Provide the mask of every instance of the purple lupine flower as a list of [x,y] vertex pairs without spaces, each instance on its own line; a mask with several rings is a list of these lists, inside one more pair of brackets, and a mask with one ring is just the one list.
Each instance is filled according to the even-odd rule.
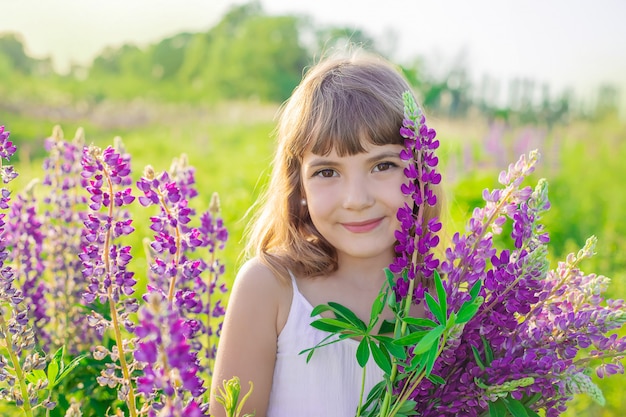
[[5,130],[5,126],[0,124],[0,159],[4,159],[10,161],[11,158],[16,151],[16,146],[9,140],[10,132]]
[[[429,252],[439,243],[437,233],[441,228],[441,224],[436,218],[425,222],[424,211],[426,207],[436,205],[437,199],[431,186],[441,183],[441,176],[436,170],[438,159],[433,153],[439,146],[439,141],[435,140],[436,132],[425,125],[425,118],[408,91],[403,97],[405,104],[405,116],[400,133],[405,139],[405,147],[399,156],[408,163],[404,171],[408,181],[401,186],[402,193],[412,198],[412,205],[406,204],[398,210],[397,216],[401,227],[395,234],[397,242],[395,249],[397,256],[388,269],[398,276],[394,290],[397,301],[407,297],[410,286],[407,282],[417,277],[430,278],[440,263]],[[421,300],[424,289],[420,281],[411,296],[416,303]]]
[[4,236],[6,245],[12,248],[9,259],[15,266],[14,272],[18,277],[21,289],[33,319],[33,326],[37,339],[46,346],[49,341],[49,335],[45,329],[46,324],[50,321],[47,311],[47,300],[45,299],[48,289],[42,277],[44,271],[43,252],[44,233],[42,229],[43,220],[37,211],[37,201],[34,196],[34,188],[36,181],[31,181],[24,191],[12,202],[7,219],[7,230]]
[[207,408],[207,404],[201,404],[199,400],[206,390],[199,375],[200,368],[196,353],[192,348],[188,336],[189,332],[186,320],[181,317],[179,311],[167,299],[164,293],[153,291],[145,296],[146,303],[139,311],[139,323],[135,329],[135,333],[138,337],[137,348],[134,354],[136,360],[143,364],[142,375],[137,378],[137,390],[152,401],[151,408],[152,412],[162,409],[166,404],[174,408],[170,411],[173,416],[186,416],[185,410],[192,411],[198,415],[204,416]]
[[[41,371],[47,366],[46,358],[38,353],[37,337],[42,337],[41,332],[37,335],[35,331],[37,325],[41,325],[45,315],[42,311],[41,292],[37,282],[41,271],[38,254],[41,239],[35,214],[29,200],[20,195],[15,203],[15,207],[9,207],[10,192],[2,187],[0,197],[0,209],[12,208],[7,224],[4,213],[0,213],[0,303],[4,311],[0,315],[0,336],[3,340],[3,355],[0,355],[0,380],[13,389],[4,389],[2,393],[3,398],[13,402],[27,414],[32,414],[32,408],[41,405],[49,409],[54,408],[54,404],[46,399],[40,403],[40,392],[44,387],[43,381],[33,375],[33,371]],[[0,167],[5,184],[18,176],[15,171],[1,164],[3,159],[10,161],[17,148],[8,140],[9,132],[4,130],[4,126],[0,126]],[[38,321],[36,316],[33,323],[29,310],[32,306],[33,313],[41,315]],[[6,260],[15,262],[17,268],[5,264]],[[19,235],[15,227],[24,231],[24,236]],[[32,383],[27,378],[35,378],[38,382]],[[9,252],[8,245],[13,246],[13,251]],[[35,224],[26,224],[30,219]],[[26,265],[18,266],[23,261]]]
[[131,259],[130,247],[121,245],[115,241],[134,232],[128,213],[124,207],[135,200],[127,186],[131,184],[130,157],[124,152],[120,140],[116,138],[116,148],[108,147],[103,151],[95,146],[84,147],[81,163],[83,167],[82,176],[87,182],[86,189],[90,195],[90,207],[92,211],[84,221],[84,243],[79,257],[83,264],[82,276],[87,284],[83,298],[88,303],[96,302],[107,303],[111,314],[110,320],[93,310],[87,321],[101,335],[110,327],[113,331],[115,342],[114,351],[109,352],[101,346],[97,346],[94,351],[94,357],[103,359],[101,352],[106,352],[115,363],[106,363],[97,380],[99,384],[118,388],[118,398],[126,402],[132,416],[136,414],[136,406],[134,382],[131,373],[135,366],[133,359],[129,353],[133,348],[133,342],[123,338],[121,329],[132,334],[136,326],[129,316],[136,311],[136,305],[128,300],[135,290],[134,273],[126,269]]
[[[143,206],[159,205],[159,211],[157,215],[150,217],[151,228],[155,233],[150,246],[152,250],[149,278],[149,288],[157,289],[165,295],[186,321],[188,328],[193,330],[190,334],[190,344],[197,353],[204,372],[211,372],[210,361],[214,359],[217,341],[212,339],[207,343],[196,336],[217,333],[222,322],[216,324],[214,319],[223,317],[223,309],[213,307],[212,295],[217,287],[224,292],[224,284],[218,285],[219,278],[223,275],[224,267],[216,255],[216,249],[223,249],[228,233],[221,218],[218,217],[219,205],[216,194],[212,198],[209,210],[201,215],[199,228],[191,225],[196,211],[189,206],[189,200],[197,195],[194,185],[193,171],[184,157],[175,161],[171,168],[172,174],[165,171],[157,175],[152,167],[148,166],[144,171],[144,175],[136,184],[143,195],[138,198]],[[208,262],[201,258],[197,259],[191,255],[205,246],[209,250],[210,258]],[[209,275],[208,281],[205,277],[205,270]]]
[[[0,125],[0,175],[2,178],[4,184],[8,183],[17,177],[18,173],[14,169],[12,165],[3,165],[2,160],[10,161],[11,158],[16,150],[16,146],[9,140],[10,132],[5,130],[5,125]],[[0,197],[0,209],[8,209],[9,191],[3,188]]]
[[[115,302],[119,301],[122,295],[133,294],[135,281],[132,277],[133,273],[126,268],[130,258],[130,247],[123,247],[113,244],[113,239],[130,234],[134,231],[127,213],[121,209],[135,200],[129,188],[118,189],[115,185],[128,185],[130,180],[130,169],[128,159],[109,146],[103,151],[96,147],[84,147],[82,162],[83,170],[82,175],[88,182],[86,188],[90,195],[92,213],[84,221],[85,244],[79,257],[83,263],[83,277],[92,281],[83,297],[90,303],[98,297],[102,303],[110,297]],[[98,212],[103,206],[107,209],[106,213]],[[122,254],[121,262],[117,259],[118,253]]]

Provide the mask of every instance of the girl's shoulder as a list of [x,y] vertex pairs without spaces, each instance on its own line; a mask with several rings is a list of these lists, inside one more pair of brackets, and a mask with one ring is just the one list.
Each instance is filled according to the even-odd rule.
[[291,286],[291,282],[278,275],[258,257],[254,257],[243,264],[239,270],[235,279],[235,285],[239,284],[248,287],[252,287],[258,289],[270,288],[273,290],[279,290],[283,288],[290,291]]
[[245,262],[239,270],[235,279],[231,296],[240,299],[246,300],[246,303],[253,303],[259,306],[263,306],[266,311],[275,311],[277,328],[282,329],[288,315],[291,304],[292,296],[293,292],[291,280],[286,280],[282,277],[276,275],[274,271],[268,266],[262,262],[259,258],[255,257]]

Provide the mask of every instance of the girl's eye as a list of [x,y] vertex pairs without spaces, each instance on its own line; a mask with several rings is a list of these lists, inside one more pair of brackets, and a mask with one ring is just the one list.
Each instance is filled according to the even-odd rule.
[[316,171],[313,176],[317,176],[326,178],[330,178],[334,176],[335,176],[335,171],[331,169],[321,169],[323,170]]
[[378,163],[374,168],[374,171],[385,171],[398,165],[394,164],[396,163],[388,162],[380,162],[382,163]]

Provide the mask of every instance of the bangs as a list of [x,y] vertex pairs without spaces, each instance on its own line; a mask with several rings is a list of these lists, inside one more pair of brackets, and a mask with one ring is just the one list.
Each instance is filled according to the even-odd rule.
[[364,91],[354,90],[344,91],[331,91],[331,97],[328,97],[328,90],[325,94],[325,99],[322,105],[318,102],[315,110],[308,142],[311,153],[318,155],[326,155],[334,149],[340,156],[352,155],[364,152],[363,144],[368,142],[375,145],[404,144],[404,139],[399,132],[403,119],[403,108],[391,105]]

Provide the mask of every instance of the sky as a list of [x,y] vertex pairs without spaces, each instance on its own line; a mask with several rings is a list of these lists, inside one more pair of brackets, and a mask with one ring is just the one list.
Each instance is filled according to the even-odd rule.
[[[388,47],[394,46],[394,59],[401,62],[420,56],[434,73],[445,71],[457,62],[462,62],[469,69],[471,78],[477,82],[485,73],[502,82],[505,89],[509,80],[516,78],[531,78],[540,83],[549,83],[554,94],[570,86],[579,97],[589,97],[590,101],[601,84],[612,84],[620,89],[623,114],[626,109],[626,0],[316,0],[260,0],[263,9],[270,14],[302,14],[310,16],[320,25],[353,26],[363,30]],[[131,43],[142,46],[183,31],[195,32],[209,30],[231,6],[246,2],[235,0],[0,0],[0,32],[16,32],[21,34],[29,53],[37,57],[51,56],[57,70],[64,71],[73,63],[86,65],[106,47]]]

